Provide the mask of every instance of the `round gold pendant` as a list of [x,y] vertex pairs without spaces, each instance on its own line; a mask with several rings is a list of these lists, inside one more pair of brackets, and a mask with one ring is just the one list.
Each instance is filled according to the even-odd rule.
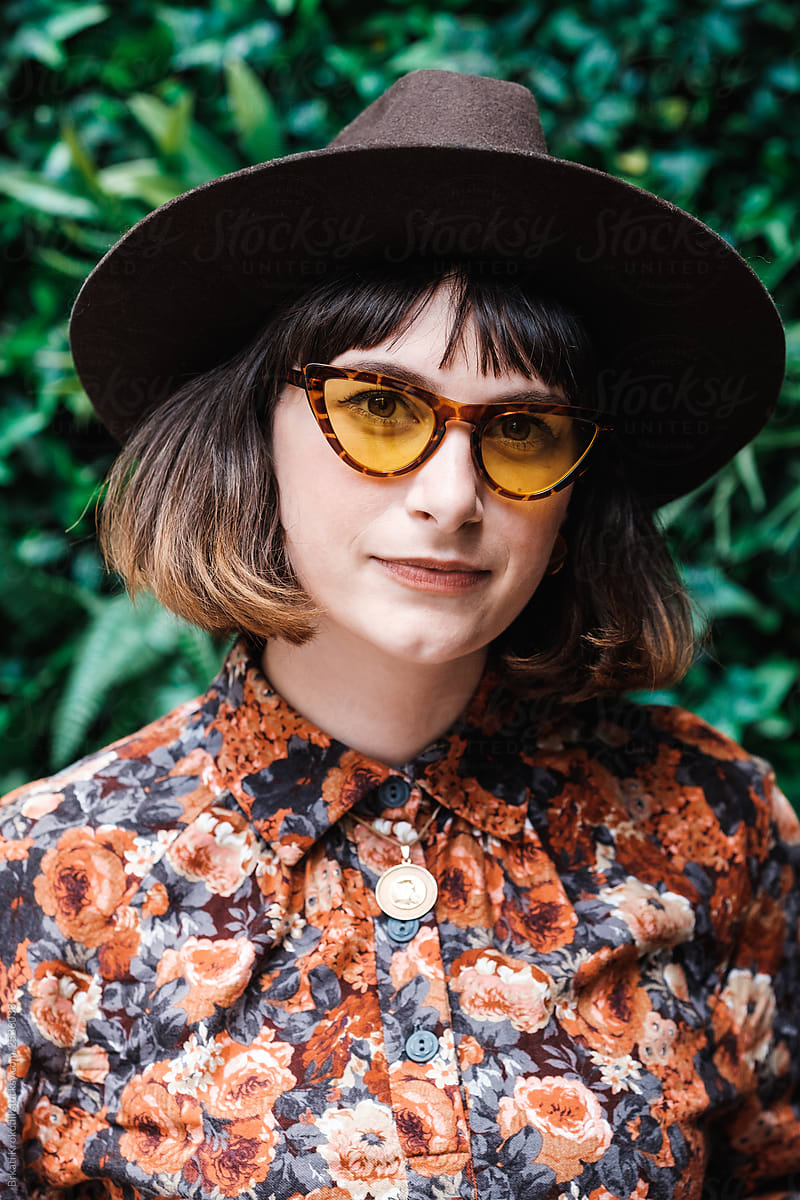
[[432,909],[437,899],[438,889],[436,881],[432,874],[425,868],[409,862],[403,862],[384,871],[379,878],[375,890],[375,895],[379,906],[386,915],[399,920],[405,920],[422,917]]

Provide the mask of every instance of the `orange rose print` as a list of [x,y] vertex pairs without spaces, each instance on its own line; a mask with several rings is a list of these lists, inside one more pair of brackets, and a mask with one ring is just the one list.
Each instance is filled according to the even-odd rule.
[[306,1072],[306,1078],[310,1083],[326,1077],[329,1071],[334,1077],[339,1078],[350,1058],[352,1041],[361,1038],[369,1039],[381,1020],[377,998],[373,992],[362,996],[352,995],[346,998],[340,1007],[329,1016],[323,1016],[303,1047],[302,1062]]
[[299,1193],[295,1193],[287,1200],[350,1200],[350,1193],[339,1188],[321,1187],[310,1192]]
[[86,1082],[97,1083],[103,1083],[109,1072],[109,1060],[108,1053],[101,1047],[94,1045],[86,1045],[74,1051],[70,1058],[70,1069],[76,1077]]
[[426,997],[426,1006],[435,1008],[447,1020],[448,1006],[445,977],[441,961],[441,948],[437,931],[429,926],[423,926],[405,949],[394,953],[391,960],[390,975],[393,986],[398,991],[419,975],[428,982],[428,993]]
[[517,1029],[531,1033],[546,1027],[554,1006],[552,979],[538,967],[513,958],[493,948],[469,950],[454,961],[450,988],[460,995],[461,1006],[470,1016],[487,1021],[507,1020]]
[[7,1069],[7,1073],[9,1078],[13,1072],[17,1079],[24,1079],[29,1072],[32,1059],[32,1054],[31,1047],[25,1043],[18,1043],[11,1055]]
[[330,820],[335,822],[369,791],[376,787],[382,778],[364,762],[363,756],[352,750],[343,752],[337,766],[328,771],[322,785],[322,797],[327,807]]
[[275,1125],[272,1116],[268,1115],[265,1119],[236,1120],[223,1128],[215,1139],[205,1141],[200,1148],[197,1155],[203,1180],[207,1187],[214,1190],[214,1196],[239,1196],[253,1188],[266,1178],[273,1159],[276,1141]]
[[767,975],[734,968],[729,972],[726,984],[713,1011],[714,1032],[718,1044],[713,1061],[724,1078],[740,1085],[746,1084],[747,1073],[755,1071],[758,1065],[765,1061],[772,1047],[773,1036],[772,1029],[776,1008],[776,1003],[771,978]]
[[215,759],[207,750],[201,747],[195,747],[185,756],[178,760],[169,772],[169,776],[182,779],[193,777],[198,780],[196,786],[188,791],[181,790],[176,797],[181,805],[185,822],[190,822],[195,816],[208,808],[213,801],[224,789],[224,783],[218,771]]
[[450,839],[438,838],[435,847],[435,864],[432,868],[438,879],[439,893],[437,908],[445,919],[462,928],[470,928],[477,925],[494,926],[502,900],[503,890],[503,876],[501,868],[494,858],[486,857],[479,843],[471,833],[458,835]]
[[56,1045],[65,1048],[77,1045],[86,1040],[87,1021],[99,1016],[101,991],[98,981],[90,975],[72,968],[60,961],[48,961],[39,965],[30,986],[32,998],[31,1015],[35,1024],[46,1039]]
[[160,916],[167,912],[169,905],[169,896],[166,888],[164,884],[157,881],[147,893],[141,912],[143,916]]
[[[358,848],[359,862],[375,874],[379,875],[385,870],[397,864],[399,860],[398,847],[377,834],[370,828],[354,823],[352,829],[352,836]],[[400,823],[391,823],[386,820],[384,832],[393,837],[398,835],[396,828]]]
[[549,1076],[545,1077],[522,1077],[517,1080],[512,1098],[504,1096],[499,1103],[499,1124],[502,1137],[506,1140],[526,1125],[533,1125],[542,1136],[542,1148],[536,1160],[554,1170],[558,1183],[571,1180],[582,1171],[584,1165],[598,1161],[611,1144],[612,1131],[603,1114],[597,1099],[582,1082],[576,1079]]
[[49,1100],[43,1097],[25,1117],[23,1129],[23,1138],[36,1137],[42,1145],[42,1154],[35,1164],[37,1172],[49,1183],[62,1187],[66,1184],[76,1184],[86,1180],[87,1176],[82,1169],[86,1141],[94,1134],[108,1127],[105,1117],[106,1110],[93,1114],[76,1106],[65,1109],[52,1104]]
[[130,960],[138,953],[141,941],[140,916],[136,909],[127,906],[118,910],[113,920],[113,930],[98,949],[98,960],[102,977],[107,980],[118,980],[126,978],[130,972]]
[[694,911],[687,897],[669,891],[661,892],[649,884],[630,876],[623,883],[600,891],[599,898],[614,908],[614,915],[618,915],[629,928],[638,948],[647,951],[679,944],[690,939],[694,931],[695,919]]
[[[607,960],[593,975],[591,959],[577,976],[575,997],[559,1004],[558,1017],[563,1027],[570,1035],[580,1037],[594,1050],[613,1057],[630,1055],[643,1034],[645,1019],[651,1010],[649,997],[641,985],[638,964],[635,959],[620,962],[603,955]],[[588,978],[584,985],[582,976]]]
[[[626,1200],[647,1200],[650,1192],[649,1183],[645,1180],[640,1180],[636,1187]],[[611,1193],[601,1186],[592,1190],[589,1194],[588,1200],[622,1200],[615,1193]]]
[[317,1127],[327,1140],[318,1145],[318,1152],[325,1160],[335,1185],[345,1191],[351,1200],[365,1200],[368,1195],[374,1200],[393,1200],[407,1197],[407,1187],[403,1155],[391,1111],[369,1100],[363,1100],[352,1109],[327,1109],[316,1121]]
[[255,955],[255,947],[245,938],[213,940],[206,938],[189,937],[180,950],[167,949],[162,956],[156,975],[156,987],[183,976],[189,985],[189,992],[177,1003],[186,1010],[188,1020],[193,1023],[205,1019],[213,1013],[216,1005],[227,1007],[242,993],[250,978],[250,971]]
[[746,965],[757,970],[761,973],[772,975],[779,969],[784,945],[786,922],[785,912],[780,902],[767,893],[761,893],[749,908],[738,938],[744,950],[740,958],[744,958]]
[[21,990],[31,978],[31,970],[28,959],[28,951],[30,944],[30,938],[23,938],[17,946],[13,961],[7,969],[5,964],[0,961],[0,1016],[7,1018],[12,1004],[17,1004]]
[[204,883],[210,892],[222,896],[232,896],[258,865],[259,849],[257,840],[249,824],[241,814],[221,808],[211,808],[200,814],[172,844],[167,853],[167,858],[178,874],[192,881]]
[[556,879],[544,881],[529,889],[522,904],[505,901],[502,910],[503,916],[511,929],[540,953],[549,953],[570,942],[577,923],[577,914],[565,895],[560,881]]
[[212,1116],[231,1120],[259,1116],[270,1111],[279,1095],[295,1085],[297,1077],[288,1069],[294,1049],[288,1044],[275,1041],[272,1030],[264,1028],[252,1043],[246,1046],[233,1040],[226,1033],[215,1039],[215,1051],[218,1061],[210,1078],[202,1085],[201,1098],[206,1109]]
[[460,1040],[458,1046],[458,1056],[462,1069],[467,1066],[477,1064],[483,1061],[484,1057],[484,1049],[476,1039],[470,1035],[465,1035]]
[[41,873],[35,880],[35,895],[44,912],[55,919],[62,933],[88,947],[96,947],[113,933],[113,917],[118,908],[127,902],[124,851],[134,849],[134,834],[126,831],[103,827],[96,830],[86,827],[66,831],[60,838],[57,846],[46,853],[41,864]]
[[28,856],[28,852],[34,844],[33,838],[27,837],[20,839],[12,839],[6,840],[0,834],[0,863],[4,860],[9,861],[26,859]]
[[456,1112],[452,1100],[446,1091],[423,1079],[413,1078],[396,1078],[393,1072],[391,1087],[396,1121],[404,1151],[408,1156],[425,1155],[438,1155],[456,1150],[457,1136]]
[[125,1130],[120,1140],[120,1151],[125,1158],[136,1163],[146,1173],[178,1174],[203,1140],[202,1109],[194,1098],[182,1092],[171,1093],[164,1077],[170,1067],[168,1063],[159,1062],[148,1066],[143,1074],[135,1076],[123,1089],[116,1122]]

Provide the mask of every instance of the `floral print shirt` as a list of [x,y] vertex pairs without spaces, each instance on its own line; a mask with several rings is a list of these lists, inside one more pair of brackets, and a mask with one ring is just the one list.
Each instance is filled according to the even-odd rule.
[[[791,1085],[800,1065],[798,945],[800,826],[766,766],[684,710],[599,700],[559,714],[513,696],[491,664],[461,719],[402,770],[368,759],[310,724],[271,689],[247,643],[238,641],[206,695],[60,774],[12,793],[0,809],[0,994],[5,1022],[2,1109],[5,1195],[46,1198],[245,1197],[260,1200],[621,1200],[800,1196],[800,1110]],[[418,920],[389,920],[374,901],[377,878],[400,854],[378,830],[402,841],[439,881],[436,908]]]

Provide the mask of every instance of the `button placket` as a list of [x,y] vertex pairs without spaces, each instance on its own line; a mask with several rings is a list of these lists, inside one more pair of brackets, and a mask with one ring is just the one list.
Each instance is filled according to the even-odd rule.
[[[377,977],[392,1102],[400,1142],[412,1168],[430,1161],[423,1174],[427,1177],[437,1157],[444,1154],[469,1157],[469,1134],[455,1052],[440,940],[433,910],[420,918],[403,920],[383,915],[374,917]],[[414,806],[414,816],[392,810],[392,825],[410,817],[417,829],[428,817],[417,812],[420,797],[416,788],[410,793],[408,807]],[[416,843],[409,848],[411,861],[424,868],[427,861],[422,844]],[[362,859],[368,873],[375,868]]]

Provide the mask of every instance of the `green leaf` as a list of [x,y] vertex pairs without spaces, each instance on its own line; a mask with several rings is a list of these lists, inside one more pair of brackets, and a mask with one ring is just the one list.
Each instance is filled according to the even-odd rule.
[[20,29],[9,47],[10,57],[15,58],[32,58],[41,62],[52,70],[57,70],[65,64],[66,56],[63,51],[53,39],[45,34],[42,30],[34,26],[27,26]]
[[762,603],[744,588],[727,578],[717,566],[685,566],[684,576],[692,596],[704,613],[710,618],[738,616],[751,618],[760,630],[767,632],[776,630],[780,624],[780,614]]
[[57,13],[45,21],[43,28],[47,35],[55,41],[59,43],[66,40],[85,29],[98,24],[107,19],[110,11],[104,5],[96,4],[88,4],[73,7]]
[[90,219],[97,217],[97,208],[91,201],[68,191],[62,187],[42,177],[17,167],[5,161],[0,163],[0,192],[13,198],[26,207],[50,215],[80,219]]
[[766,506],[766,498],[757,467],[755,455],[752,445],[748,445],[739,452],[734,460],[734,466],[738,475],[745,487],[752,507],[756,511],[763,511]]
[[141,598],[134,607],[127,594],[105,600],[79,644],[67,682],[54,715],[52,738],[52,760],[56,766],[67,762],[79,751],[82,742],[110,695],[124,683],[145,675],[167,656],[174,653],[179,640],[180,622],[149,597]]
[[69,150],[71,161],[73,166],[83,178],[89,189],[96,192],[98,188],[97,177],[97,167],[78,135],[73,123],[68,120],[63,122],[61,132],[63,141]]
[[87,610],[91,611],[97,598],[71,582],[23,561],[11,548],[4,538],[0,544],[0,555],[3,565],[0,574],[0,609],[6,622],[22,628],[36,629],[40,636],[47,634],[65,620],[78,614],[83,618]]
[[230,59],[225,64],[225,70],[229,100],[234,121],[241,144],[255,162],[266,161],[283,154],[285,150],[279,116],[270,96],[254,71],[242,59]]
[[47,418],[44,413],[35,411],[23,412],[11,415],[4,415],[0,424],[0,460],[7,458],[17,447],[42,430],[47,425]]
[[713,161],[712,150],[696,146],[685,150],[667,151],[654,150],[651,159],[653,168],[676,194],[687,193],[691,194],[698,190]]
[[774,658],[754,669],[735,664],[729,668],[725,676],[699,707],[700,715],[712,725],[737,740],[741,739],[747,726],[755,722],[767,721],[781,716],[779,710],[800,672],[800,664],[783,659]]
[[102,169],[98,174],[98,185],[106,195],[128,199],[142,200],[149,207],[155,207],[171,199],[185,190],[184,182],[174,175],[163,171],[157,159],[151,158],[142,158],[113,165]]
[[35,249],[35,258],[58,273],[81,281],[85,279],[95,264],[76,259],[52,248],[44,247]]
[[152,138],[164,155],[174,155],[185,148],[189,136],[193,106],[193,99],[189,93],[185,93],[175,104],[171,105],[152,95],[140,94],[132,96],[128,101],[129,107],[135,118]]

